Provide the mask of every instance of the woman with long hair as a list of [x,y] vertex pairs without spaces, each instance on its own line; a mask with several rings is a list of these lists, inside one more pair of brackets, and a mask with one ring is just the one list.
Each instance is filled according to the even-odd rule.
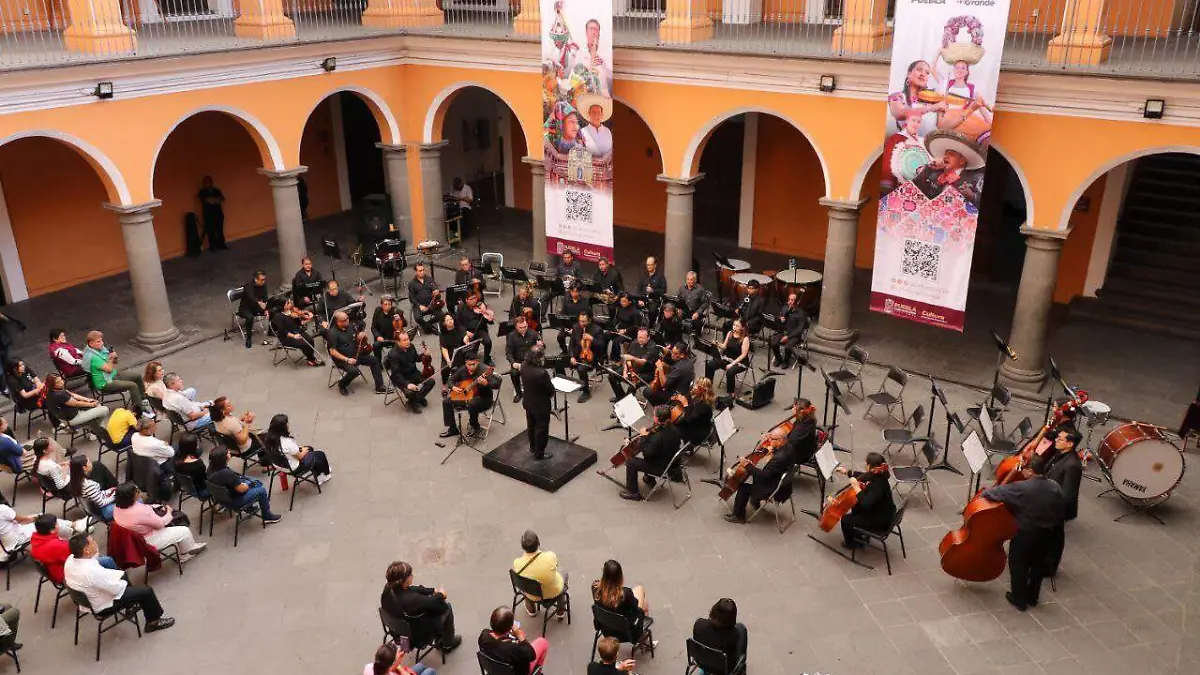
[[97,400],[79,395],[65,388],[65,380],[55,372],[47,375],[46,381],[47,393],[45,407],[51,416],[59,422],[68,424],[72,429],[86,426],[90,434],[97,436],[108,433],[104,423],[109,414],[108,408],[100,404]]
[[190,433],[184,433],[180,439],[174,457],[174,467],[176,476],[187,476],[192,482],[196,490],[196,495],[201,498],[207,498],[209,494],[206,483],[208,470],[201,458],[201,453],[197,437]]
[[[115,479],[103,464],[93,462],[83,454],[72,455],[69,463],[70,471],[69,488],[70,494],[81,500],[86,500],[99,513],[105,522],[112,522],[115,505]],[[106,480],[114,484],[107,487],[101,483]]]
[[389,641],[378,648],[375,653],[373,662],[366,664],[362,675],[436,675],[436,670],[420,662],[416,663],[410,668],[403,665],[402,661],[407,652],[400,651],[396,643]]
[[711,379],[703,377],[695,381],[687,397],[679,394],[674,397],[676,401],[685,402],[684,414],[677,422],[683,441],[696,445],[706,440],[710,434],[712,429],[715,398]]
[[163,381],[165,374],[165,370],[160,361],[152,360],[145,365],[143,376],[143,382],[145,389],[147,395],[157,398],[161,401],[166,396],[166,387]]
[[636,626],[640,626],[643,617],[649,614],[649,608],[644,589],[641,585],[630,588],[624,585],[623,569],[618,561],[610,559],[604,563],[601,578],[592,583],[592,595],[595,603],[627,617]]
[[11,357],[5,366],[5,383],[10,396],[18,412],[28,412],[40,407],[46,390],[45,385],[41,379],[18,357]]
[[33,450],[35,458],[36,473],[52,481],[57,490],[62,490],[69,485],[69,466],[67,461],[60,460],[62,448],[54,441],[45,437],[38,437],[33,443]]
[[276,414],[271,420],[263,439],[265,449],[277,457],[281,456],[287,461],[292,472],[301,469],[309,471],[315,475],[319,484],[323,484],[331,478],[331,470],[325,453],[310,446],[300,446],[293,438],[289,428],[289,417],[285,414]]
[[698,618],[693,625],[693,639],[704,645],[723,652],[730,669],[733,670],[738,661],[746,656],[748,637],[746,627],[737,621],[737,605],[731,598],[722,598],[713,605],[707,618]]

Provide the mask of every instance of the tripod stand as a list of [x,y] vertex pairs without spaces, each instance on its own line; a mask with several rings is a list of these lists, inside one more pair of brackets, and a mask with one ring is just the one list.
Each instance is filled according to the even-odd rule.
[[956,424],[961,434],[964,428],[956,413],[951,413],[948,407],[948,403],[945,395],[932,376],[929,376],[931,387],[931,396],[930,415],[926,435],[937,447],[937,441],[933,433],[933,421],[937,403],[940,401],[946,418],[947,425],[945,439],[942,449],[942,456],[939,461],[927,467],[927,471],[938,470],[945,470],[963,476],[963,472],[952,465],[948,461],[948,450],[952,424]]

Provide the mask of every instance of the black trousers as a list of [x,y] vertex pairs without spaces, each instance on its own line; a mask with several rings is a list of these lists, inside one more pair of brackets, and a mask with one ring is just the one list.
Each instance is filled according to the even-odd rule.
[[799,339],[793,340],[790,337],[788,343],[784,344],[780,341],[785,335],[781,333],[776,333],[769,338],[769,343],[770,349],[776,360],[783,361],[785,360],[783,352],[786,349],[790,357],[791,352],[794,345]]
[[266,312],[260,312],[250,313],[244,310],[239,310],[238,315],[242,321],[244,331],[248,342],[251,340],[251,336],[255,319],[260,316],[265,316]]
[[469,414],[470,427],[474,428],[479,427],[479,414],[489,408],[491,404],[480,399],[474,399],[468,402],[464,403],[453,401],[448,398],[444,398],[442,404],[444,425],[453,430],[458,430],[455,412],[456,406],[460,409],[465,409]]
[[587,375],[592,371],[592,367],[589,363],[579,362],[574,366],[567,366],[556,369],[556,374],[560,376],[565,376],[566,368],[569,367],[573,370],[577,378],[582,383],[581,392],[586,393],[590,393],[590,383]]
[[743,482],[738,488],[735,496],[733,514],[737,517],[743,519],[746,517],[746,509],[748,504],[752,499],[756,501],[764,501],[770,497],[770,491],[776,486],[760,486],[747,482]]
[[356,359],[357,365],[351,365],[343,361],[336,361],[336,366],[345,373],[338,383],[339,387],[345,388],[357,378],[361,376],[361,371],[360,366],[366,365],[371,372],[375,385],[376,389],[383,389],[383,378],[380,363],[373,355],[367,354]]
[[316,360],[316,355],[311,345],[306,341],[302,339],[295,339],[284,336],[280,338],[280,343],[285,347],[298,349],[302,352],[306,359],[311,361]]
[[662,405],[668,403],[671,399],[672,393],[665,391],[654,391],[648,387],[644,392],[644,396],[648,402],[655,406]]
[[1010,543],[1008,558],[1013,601],[1021,608],[1039,600],[1041,584],[1054,557],[1054,547],[1057,535],[1054,529],[1042,528],[1024,528],[1019,530]]
[[164,611],[156,596],[154,589],[148,586],[140,586],[128,585],[121,597],[112,602],[114,607],[122,609],[136,605],[140,606],[147,622],[155,621],[163,616]]
[[410,401],[423,404],[427,403],[426,399],[428,395],[435,386],[435,382],[432,378],[421,382],[410,382],[418,386],[418,390],[414,391],[408,389],[409,381],[399,377],[393,376],[392,379],[393,385],[398,389],[403,391]]
[[510,370],[509,377],[515,392],[518,395],[523,395],[523,388],[521,382],[520,372],[518,368],[516,368],[514,363],[514,367]]
[[547,412],[533,411],[526,409],[527,433],[530,449],[535,457],[540,457],[545,451],[548,441],[551,415]]
[[432,617],[431,621],[431,625],[433,629],[431,633],[438,644],[446,644],[450,642],[456,634],[453,608],[448,605],[447,609],[443,614]]
[[725,370],[725,388],[728,394],[733,395],[736,389],[736,377],[748,369],[743,364],[739,364],[726,366],[723,361],[713,359],[709,359],[705,366],[706,377],[712,380],[718,370]]
[[640,456],[629,459],[625,464],[626,470],[626,487],[627,491],[637,493],[638,489],[637,476],[639,471],[645,473],[657,476],[662,475],[665,470],[663,465],[649,462]]
[[224,235],[224,216],[221,212],[220,214],[207,214],[204,218],[204,227],[206,236],[209,242],[209,250],[227,248]]

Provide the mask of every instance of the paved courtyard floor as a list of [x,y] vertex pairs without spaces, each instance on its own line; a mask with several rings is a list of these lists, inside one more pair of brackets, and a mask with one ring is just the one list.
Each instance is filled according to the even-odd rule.
[[[176,627],[139,639],[127,626],[106,635],[103,662],[93,665],[94,634],[85,623],[79,647],[72,646],[69,602],[52,631],[46,597],[39,614],[32,614],[37,577],[31,565],[18,566],[4,600],[21,606],[22,665],[33,673],[359,673],[381,640],[377,609],[386,565],[397,558],[414,564],[417,582],[447,588],[467,646],[434,666],[451,675],[477,673],[472,644],[491,610],[512,600],[505,568],[518,553],[520,532],[532,528],[573,577],[574,624],[550,623],[548,673],[584,673],[592,639],[587,587],[608,557],[623,562],[628,583],[645,585],[659,642],[657,659],[638,656],[638,672],[648,675],[677,674],[685,667],[684,643],[693,621],[722,596],[733,597],[750,632],[749,670],[756,675],[1004,673],[1194,673],[1200,671],[1200,490],[1193,470],[1161,510],[1163,526],[1137,515],[1114,523],[1125,507],[1088,480],[1083,484],[1079,519],[1071,524],[1056,593],[1045,591],[1042,605],[1022,615],[1005,604],[1005,580],[978,585],[955,581],[940,570],[936,544],[959,520],[967,479],[935,471],[932,509],[915,493],[903,524],[908,557],[893,540],[890,577],[878,552],[865,555],[876,570],[858,568],[805,536],[836,542],[805,515],[781,536],[768,513],[746,526],[728,524],[715,487],[698,482],[716,470],[716,460],[699,455],[691,469],[693,498],[676,511],[664,493],[644,504],[622,501],[615,486],[589,470],[552,495],[482,469],[479,456],[465,447],[439,466],[448,449],[436,446],[441,421],[436,406],[418,416],[384,402],[360,381],[349,399],[326,387],[326,370],[272,364],[266,349],[213,340],[173,353],[165,361],[205,398],[223,395],[264,422],[276,412],[288,413],[297,439],[328,451],[335,474],[320,496],[305,486],[290,513],[283,502],[284,522],[267,529],[244,527],[239,548],[232,548],[232,523],[220,518],[208,552],[187,565],[184,576],[162,571],[151,579]],[[758,411],[734,409],[738,432],[727,447],[731,457],[751,449],[759,434],[785,416],[781,405],[795,394],[795,371],[780,379],[776,403]],[[624,438],[619,431],[602,432],[610,410],[606,394],[571,408],[571,429],[605,461]],[[838,443],[852,447],[854,464],[881,445],[879,418],[863,419],[865,405],[854,400],[837,433]],[[500,394],[508,419],[480,446],[486,451],[525,429],[506,379]],[[799,508],[814,508],[818,501],[815,481],[802,477],[795,493]],[[950,385],[951,408],[959,411],[981,399],[975,390]],[[822,404],[820,378],[805,374],[803,394]],[[38,496],[23,485],[17,511],[28,512]],[[908,405],[929,404],[918,381],[907,394]],[[884,371],[870,366],[864,375],[868,391],[879,385]],[[1009,426],[1028,413],[1037,420],[1040,410],[1017,408],[1008,414]],[[950,461],[966,466],[954,436]],[[896,454],[894,465],[909,463],[908,452]],[[14,671],[7,659],[0,658],[0,672]]]

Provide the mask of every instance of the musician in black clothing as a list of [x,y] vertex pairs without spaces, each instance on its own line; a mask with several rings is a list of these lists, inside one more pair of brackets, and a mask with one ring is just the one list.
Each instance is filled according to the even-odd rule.
[[521,382],[521,371],[522,365],[530,351],[542,341],[538,333],[531,328],[525,316],[517,314],[514,320],[514,329],[506,336],[506,357],[511,366],[509,375],[515,391],[513,402],[520,402],[523,396],[523,390]]
[[654,302],[652,298],[667,293],[667,283],[662,273],[658,271],[656,257],[647,257],[645,264],[645,270],[641,276],[636,288],[636,294],[648,296],[652,300],[639,301],[639,306],[649,307],[653,313]]
[[423,362],[408,334],[402,332],[394,347],[390,350],[385,360],[384,365],[394,386],[398,389],[404,391],[410,405],[420,408],[427,405],[427,396],[435,385],[434,378],[422,379]]
[[711,300],[711,294],[699,285],[696,271],[689,271],[686,276],[684,285],[676,292],[681,302],[680,310],[683,319],[691,321],[691,331],[694,336],[699,336],[703,329]]
[[865,542],[859,539],[860,535],[855,532],[855,528],[874,532],[883,533],[890,529],[896,510],[889,482],[890,474],[884,456],[875,452],[869,452],[866,457],[866,472],[851,471],[842,466],[835,467],[838,472],[850,477],[851,483],[848,488],[857,491],[857,503],[841,520],[844,548],[865,547]]
[[[567,295],[564,299],[560,313],[573,319],[582,313],[590,315],[591,311],[591,304],[587,299],[582,297],[579,286],[572,286]],[[558,331],[557,340],[561,351],[568,352],[567,339],[574,326],[573,321],[570,325],[566,325]]]
[[676,422],[681,434],[682,440],[696,446],[704,442],[709,436],[713,428],[714,396],[711,380],[702,377],[694,382],[689,393],[676,395],[675,400],[683,399],[686,403],[683,416]]
[[383,349],[394,345],[394,325],[393,320],[398,314],[401,321],[405,321],[404,313],[397,308],[394,297],[388,293],[380,297],[380,304],[374,311],[370,325],[374,340],[373,346],[376,358],[381,358]]
[[[517,316],[524,315],[528,318],[540,324],[542,315],[540,302],[530,294],[529,288],[527,284],[522,284],[517,287],[517,293],[511,303],[508,311],[509,319],[514,321]],[[530,328],[536,330],[538,329],[531,325]],[[532,311],[526,313],[527,308]]]
[[[1079,490],[1083,474],[1082,462],[1077,451],[1078,444],[1082,441],[1082,435],[1072,424],[1064,424],[1055,428],[1054,454],[1045,462],[1042,471],[1046,478],[1058,484],[1062,488],[1064,504],[1064,522],[1076,519],[1078,512],[1078,504]],[[1046,569],[1049,575],[1053,577],[1059,567],[1061,551],[1065,548],[1065,527],[1061,526],[1054,530],[1053,548],[1060,554],[1052,557]]]
[[[774,357],[773,365],[777,367],[785,367],[793,348],[801,343],[808,324],[808,319],[806,314],[800,306],[797,294],[792,293],[788,295],[786,303],[780,312],[781,329],[769,338],[770,349]],[[783,353],[787,349],[788,357]]]
[[669,362],[665,385],[661,391],[654,391],[648,387],[644,393],[647,401],[653,405],[662,405],[669,402],[674,395],[690,392],[694,380],[695,366],[695,360],[689,353],[687,346],[682,342],[676,342],[672,347],[668,356]]
[[787,442],[792,448],[796,464],[803,465],[811,461],[819,448],[817,444],[817,428],[815,414],[815,406],[807,399],[798,397],[793,406],[793,414],[795,418],[792,429],[787,436]]
[[1003,503],[1017,520],[1018,529],[1009,546],[1008,557],[1011,585],[1011,590],[1006,593],[1006,600],[1021,612],[1038,604],[1043,577],[1054,570],[1052,566],[1062,556],[1062,541],[1056,534],[1063,529],[1065,506],[1063,490],[1058,483],[1041,475],[1042,465],[1035,462],[1033,466],[1023,469],[1027,479],[985,489],[981,494],[985,498]]
[[264,271],[258,269],[254,274],[251,282],[243,286],[241,298],[239,302],[238,315],[243,321],[246,348],[252,348],[252,334],[255,318],[259,316],[265,316],[267,312],[268,290],[266,284],[266,275]]
[[636,329],[641,323],[641,315],[633,304],[628,294],[622,292],[619,297],[617,308],[612,317],[612,329],[617,336],[622,336],[627,339],[617,337],[611,340],[611,348],[610,359],[617,362],[621,357],[621,348],[628,342],[636,336]]
[[610,401],[615,403],[628,394],[632,393],[652,379],[654,374],[655,365],[661,354],[661,350],[649,337],[649,331],[645,328],[639,328],[636,340],[630,344],[625,354],[621,356],[618,365],[622,370],[625,363],[631,363],[637,378],[633,383],[610,375],[609,382],[614,394]]
[[304,295],[306,285],[314,283],[323,283],[324,281],[320,271],[316,270],[310,257],[305,256],[301,261],[301,269],[293,276],[292,286],[293,299],[299,309],[305,309],[316,301],[316,297]]
[[[494,390],[500,389],[501,379],[488,369],[483,367],[476,352],[472,350],[465,358],[465,365],[455,370],[450,377],[449,388],[443,401],[443,420],[446,428],[440,435],[443,439],[458,435],[460,431],[456,422],[455,408],[464,409],[469,413],[469,435],[476,435],[480,433],[479,414],[492,406],[494,398]],[[460,391],[459,386],[471,380],[475,381],[474,396],[465,402],[454,401],[449,394],[453,391]]]
[[[647,474],[662,475],[681,447],[681,437],[678,429],[670,423],[671,407],[665,405],[655,408],[653,426],[642,431],[641,435],[645,437],[641,444],[640,456],[636,456],[626,461],[626,490],[619,495],[625,500],[640,501],[644,499],[639,491],[637,476],[639,471]],[[655,479],[652,475],[646,475],[643,480],[652,486]]]
[[420,625],[412,627],[417,633],[434,637],[439,648],[448,652],[459,646],[463,640],[455,633],[453,610],[444,589],[434,589],[413,584],[413,569],[407,562],[398,561],[391,563],[386,572],[386,584],[381,596],[381,608],[393,617],[420,616]]
[[317,357],[313,346],[304,336],[304,330],[299,319],[294,316],[297,312],[293,301],[289,298],[285,300],[282,310],[273,312],[270,320],[273,331],[283,346],[300,350],[304,355],[309,365],[314,367],[324,365]]
[[466,335],[466,331],[459,327],[452,314],[446,314],[442,317],[439,343],[441,359],[441,375],[442,383],[446,385],[450,373],[461,365],[463,358],[461,352],[456,358],[455,351],[470,341]]
[[571,277],[577,280],[582,278],[582,274],[580,266],[575,260],[574,253],[569,250],[565,250],[560,257],[560,263],[556,269],[557,276],[560,280],[566,277]]
[[761,501],[773,498],[785,500],[790,496],[792,485],[788,483],[780,486],[781,479],[796,463],[792,446],[788,444],[786,435],[779,429],[772,429],[763,442],[773,449],[769,452],[766,462],[760,467],[753,464],[747,464],[746,469],[749,477],[737,489],[732,513],[724,515],[725,520],[735,523],[745,523],[747,503],[754,501],[756,509]]
[[484,362],[492,364],[492,341],[490,336],[489,327],[491,322],[488,317],[491,312],[480,303],[480,296],[469,292],[456,312],[455,316],[457,325],[467,333],[470,340],[480,340],[484,355]]
[[674,304],[670,302],[665,302],[662,308],[662,314],[656,326],[656,331],[661,335],[663,344],[674,344],[679,342],[683,339],[684,327],[679,311]]
[[548,442],[552,403],[555,391],[548,371],[543,367],[544,353],[543,348],[535,347],[529,351],[520,370],[520,378],[524,393],[523,404],[526,415],[528,440],[531,452],[538,461],[552,456],[544,450]]
[[[746,328],[748,334],[755,335],[762,329],[762,315],[765,310],[765,300],[760,290],[760,283],[756,280],[752,280],[747,283],[747,294],[735,311],[736,318],[741,319]],[[728,321],[726,325],[726,330],[730,329],[732,322]]]
[[414,309],[414,318],[421,327],[428,333],[437,332],[436,326],[445,312],[442,307],[434,307],[435,303],[441,303],[444,307],[444,301],[439,294],[435,299],[435,292],[440,290],[437,284],[427,276],[427,271],[424,263],[417,263],[414,267],[414,278],[408,282],[408,297]]
[[725,370],[725,387],[729,395],[733,395],[736,387],[736,376],[747,370],[750,365],[750,338],[742,321],[738,319],[733,321],[730,329],[725,338],[719,345],[720,352],[723,358],[719,359],[710,358],[705,365],[706,377],[712,379],[718,370]]
[[[604,332],[592,322],[588,312],[579,312],[577,321],[571,329],[569,349],[570,357],[569,362],[582,386],[578,402],[584,403],[591,399],[589,375],[595,366],[598,359],[602,359],[605,352]],[[590,344],[589,348],[590,358],[585,358],[583,347],[583,339],[585,335],[589,336]]]
[[344,373],[342,377],[337,383],[339,393],[345,396],[349,394],[348,385],[362,375],[359,365],[366,365],[371,371],[377,394],[385,393],[380,362],[372,354],[369,346],[365,349],[360,349],[359,336],[366,337],[366,333],[354,331],[347,314],[339,310],[332,316],[333,322],[327,332],[329,354],[337,368]]
[[469,285],[480,284],[482,290],[482,283],[483,275],[473,266],[469,257],[464,255],[460,258],[458,268],[455,272],[455,285]]
[[596,293],[601,293],[605,291],[618,294],[624,291],[624,283],[621,273],[606,258],[601,258],[597,261],[598,269],[593,278]]
[[735,672],[739,660],[745,660],[748,644],[748,632],[745,626],[737,621],[737,605],[732,599],[722,598],[713,605],[707,618],[699,618],[695,621],[692,636],[695,641],[724,653],[729,672]]
[[[329,280],[326,290],[322,300],[322,312],[328,322],[332,324],[332,318],[335,312],[343,310],[356,302],[361,302],[365,299],[361,294],[357,299],[352,297],[347,293],[341,292],[339,283],[335,280]],[[365,328],[365,310],[357,307],[353,312],[347,314],[358,332]]]

